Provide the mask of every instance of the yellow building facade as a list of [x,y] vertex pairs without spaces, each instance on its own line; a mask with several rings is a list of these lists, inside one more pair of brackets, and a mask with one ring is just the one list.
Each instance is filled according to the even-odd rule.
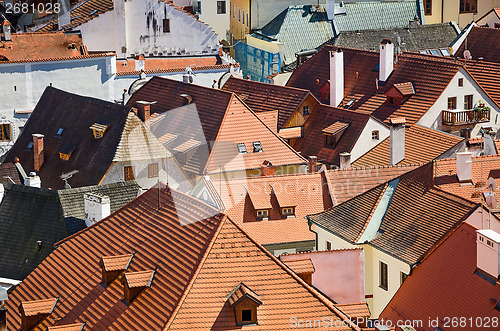
[[454,21],[462,28],[471,22],[479,19],[480,18],[493,8],[500,7],[500,0],[423,0],[425,19],[426,24],[430,24]]

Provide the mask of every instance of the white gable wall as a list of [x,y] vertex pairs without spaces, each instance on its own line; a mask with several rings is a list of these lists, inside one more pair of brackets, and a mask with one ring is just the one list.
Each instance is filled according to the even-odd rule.
[[[351,162],[353,162],[357,159],[376,146],[390,135],[390,131],[388,127],[382,123],[372,118],[370,118],[351,151]],[[379,140],[372,139],[372,131],[379,130]]]

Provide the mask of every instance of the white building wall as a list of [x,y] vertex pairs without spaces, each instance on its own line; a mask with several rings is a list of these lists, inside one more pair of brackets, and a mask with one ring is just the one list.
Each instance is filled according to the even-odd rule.
[[224,40],[229,41],[227,34],[230,28],[230,7],[231,5],[229,0],[225,0],[226,6],[226,14],[217,14],[217,0],[201,0],[201,14],[199,15],[199,19],[209,25],[215,32],[218,36],[219,40]]
[[[353,162],[357,159],[376,146],[390,135],[390,131],[388,127],[382,123],[372,118],[370,118],[351,151],[351,162]],[[379,139],[372,139],[372,132],[378,130],[379,132]]]

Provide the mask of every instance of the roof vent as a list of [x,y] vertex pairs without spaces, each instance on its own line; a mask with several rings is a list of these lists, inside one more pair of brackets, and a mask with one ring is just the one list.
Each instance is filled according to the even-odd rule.
[[193,99],[189,94],[181,94],[180,96],[185,99],[185,100],[184,104],[187,105],[187,104],[191,104],[191,103]]
[[151,286],[155,274],[155,270],[147,270],[149,271],[130,272],[126,272],[122,278],[122,283],[124,286],[124,299],[130,304],[142,291]]
[[127,255],[107,256],[102,256],[99,265],[101,267],[102,277],[102,281],[103,285],[107,286],[122,272],[127,270],[131,262],[134,255],[132,254],[125,254]]
[[19,306],[19,311],[21,314],[21,326],[23,330],[30,330],[34,328],[37,324],[50,315],[53,311],[59,298],[51,298],[49,299],[37,300],[21,302]]

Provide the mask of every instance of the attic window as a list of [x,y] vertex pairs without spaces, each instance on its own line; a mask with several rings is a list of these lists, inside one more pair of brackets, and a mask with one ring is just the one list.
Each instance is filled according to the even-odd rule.
[[28,151],[29,150],[32,149],[33,145],[33,141],[30,141],[27,146]]
[[0,124],[0,140],[3,141],[11,141],[12,139],[12,125],[9,123],[2,123],[4,124]]
[[265,210],[256,210],[256,217],[259,218],[267,218],[269,214],[268,210],[267,209]]
[[463,78],[459,78],[458,81],[458,85],[459,87],[463,87]]
[[246,154],[247,152],[246,147],[244,143],[239,143],[237,144],[238,150],[238,152],[241,154]]
[[169,33],[170,31],[170,20],[168,19],[163,19],[163,32],[165,33]]
[[293,207],[285,207],[287,208],[282,208],[282,216],[293,216],[295,213],[295,208]]
[[102,138],[105,132],[109,127],[109,125],[105,124],[98,123],[94,123],[90,128],[93,132],[94,137],[95,139],[99,139]]
[[233,307],[237,326],[249,325],[258,323],[257,315],[257,309],[262,303],[258,295],[241,282],[233,291],[229,294],[228,299],[229,304]]
[[103,285],[107,286],[122,272],[127,270],[133,258],[133,254],[125,254],[127,255],[107,256],[102,256],[99,265],[101,267],[102,277],[102,281]]
[[254,153],[263,152],[263,149],[261,144],[260,141],[256,141],[258,142],[253,142],[253,151]]
[[310,114],[309,107],[310,106],[303,106],[303,115],[308,115]]
[[60,159],[63,160],[68,161],[76,148],[76,146],[74,145],[64,145],[64,146],[60,148],[58,152],[59,152]]
[[373,131],[372,132],[372,140],[379,140],[379,130],[375,130]]
[[61,137],[62,134],[64,130],[64,128],[60,127],[57,132],[56,135],[56,137]]

